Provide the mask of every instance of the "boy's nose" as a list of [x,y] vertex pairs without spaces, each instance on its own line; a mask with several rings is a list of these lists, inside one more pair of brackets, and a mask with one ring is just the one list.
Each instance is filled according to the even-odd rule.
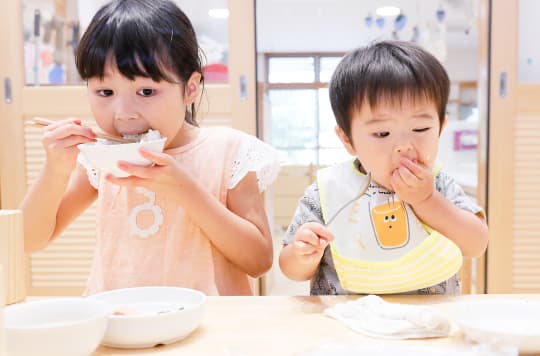
[[397,154],[398,153],[404,154],[412,150],[412,145],[408,143],[403,143],[395,146],[395,150]]

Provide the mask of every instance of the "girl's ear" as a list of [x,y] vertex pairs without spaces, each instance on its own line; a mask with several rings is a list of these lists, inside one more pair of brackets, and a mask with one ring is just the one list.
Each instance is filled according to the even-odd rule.
[[342,143],[349,154],[353,156],[357,156],[352,142],[344,132],[339,126],[336,126],[335,131],[338,137]]
[[185,87],[185,102],[187,105],[191,105],[196,100],[199,95],[200,89],[201,73],[197,72],[193,72],[189,79],[188,80]]

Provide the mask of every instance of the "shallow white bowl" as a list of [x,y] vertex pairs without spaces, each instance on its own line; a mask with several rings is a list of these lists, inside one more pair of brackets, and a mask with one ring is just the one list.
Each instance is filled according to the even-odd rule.
[[117,177],[125,177],[129,175],[124,171],[118,168],[117,164],[120,160],[139,165],[147,165],[151,163],[140,155],[139,149],[143,147],[151,151],[158,152],[162,152],[165,144],[166,138],[161,138],[157,140],[121,144],[113,143],[105,144],[100,141],[87,143],[78,145],[79,150],[86,160],[95,168],[100,170],[104,174],[110,173]]
[[108,315],[108,326],[102,344],[110,347],[127,348],[140,348],[151,347],[161,344],[169,344],[183,339],[196,329],[202,322],[206,297],[204,293],[192,289],[172,287],[142,287],[136,288],[119,289],[89,296],[94,299],[111,303],[113,310],[131,310],[133,314],[121,315]]
[[99,345],[105,333],[107,324],[107,316],[110,312],[110,306],[95,299],[81,298],[57,298],[12,305],[5,308],[5,325],[7,352],[11,356],[27,356],[31,355],[50,356],[86,356],[91,354]]
[[468,337],[476,341],[517,347],[521,354],[540,353],[540,302],[534,302],[517,299],[496,299],[492,300],[459,302],[449,307],[448,314]]

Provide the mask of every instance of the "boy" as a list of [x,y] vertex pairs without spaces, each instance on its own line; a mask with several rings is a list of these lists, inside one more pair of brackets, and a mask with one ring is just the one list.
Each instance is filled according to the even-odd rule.
[[[355,157],[354,161],[338,164],[318,172],[317,181],[306,189],[286,234],[279,261],[284,274],[292,280],[311,280],[311,294],[392,293],[412,292],[446,294],[460,293],[460,286],[455,274],[461,266],[462,256],[473,257],[481,255],[487,247],[488,231],[482,209],[469,199],[451,177],[433,167],[437,153],[439,136],[447,121],[445,113],[449,90],[449,80],[445,69],[431,54],[410,43],[389,41],[378,43],[352,51],[343,58],[332,77],[329,90],[332,108],[337,122],[336,133],[349,153]],[[342,210],[343,206],[367,186],[367,191],[359,199]]]

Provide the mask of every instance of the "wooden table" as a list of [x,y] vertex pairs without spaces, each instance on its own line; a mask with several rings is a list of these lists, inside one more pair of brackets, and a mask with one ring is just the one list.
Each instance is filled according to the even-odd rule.
[[[149,349],[127,350],[100,347],[93,355],[213,355],[236,356],[261,355],[301,355],[318,350],[325,345],[339,344],[344,345],[360,345],[368,343],[394,343],[442,348],[468,347],[464,340],[458,336],[443,338],[415,340],[386,340],[366,337],[349,329],[339,322],[323,314],[323,310],[329,306],[359,297],[335,296],[311,297],[263,296],[265,297],[208,297],[205,317],[201,326],[184,340],[168,345]],[[530,295],[472,295],[455,297],[441,296],[389,296],[384,299],[391,302],[430,305],[443,311],[448,304],[455,301],[509,297],[530,300],[540,300],[540,294]]]

